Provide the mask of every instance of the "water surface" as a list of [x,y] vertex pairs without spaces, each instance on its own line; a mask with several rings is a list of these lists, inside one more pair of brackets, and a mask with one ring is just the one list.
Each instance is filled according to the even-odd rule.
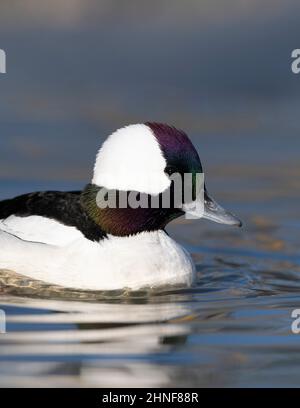
[[[171,235],[183,244],[192,253],[197,266],[197,282],[193,288],[180,290],[171,288],[165,291],[139,292],[88,293],[49,287],[16,277],[2,271],[0,307],[7,312],[7,334],[0,336],[0,386],[69,386],[73,387],[136,386],[299,386],[300,338],[291,332],[292,310],[300,307],[300,258],[298,249],[300,242],[300,226],[296,219],[297,207],[292,205],[293,191],[281,198],[280,210],[277,203],[278,197],[260,198],[260,189],[266,189],[257,182],[255,196],[245,199],[242,187],[232,202],[223,198],[246,222],[242,229],[228,228],[202,221],[179,220],[168,228]],[[228,176],[228,184],[235,186],[234,179]],[[273,210],[276,202],[277,213]]]

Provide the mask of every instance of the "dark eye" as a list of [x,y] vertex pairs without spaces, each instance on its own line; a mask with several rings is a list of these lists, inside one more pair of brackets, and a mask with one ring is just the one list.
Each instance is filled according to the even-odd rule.
[[166,166],[165,170],[164,170],[166,174],[170,175],[169,176],[173,174],[178,172],[177,168],[174,166],[169,165],[167,166]]

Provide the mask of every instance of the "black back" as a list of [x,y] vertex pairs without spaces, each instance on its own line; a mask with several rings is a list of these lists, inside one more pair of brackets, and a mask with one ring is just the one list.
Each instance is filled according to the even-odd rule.
[[12,199],[0,201],[0,219],[4,219],[12,215],[23,217],[34,215],[46,217],[57,221],[67,226],[72,226],[80,230],[87,239],[94,241],[98,241],[106,237],[105,233],[88,215],[82,207],[80,203],[80,191],[65,192],[51,191],[45,192],[38,192],[22,195]]

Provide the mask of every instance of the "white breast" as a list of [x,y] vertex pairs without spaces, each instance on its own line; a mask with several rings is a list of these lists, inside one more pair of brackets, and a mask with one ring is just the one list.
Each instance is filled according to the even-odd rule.
[[[53,220],[43,219],[43,224],[36,219],[31,219],[28,225],[25,218],[18,220],[16,218],[0,222],[0,268],[10,269],[16,272],[45,282],[62,286],[87,290],[113,290],[126,288],[135,289],[173,285],[191,285],[194,277],[194,268],[192,260],[186,251],[166,234],[162,231],[150,232],[145,232],[129,237],[110,237],[99,242],[93,242],[87,239],[78,231],[74,228],[65,226]],[[52,229],[52,235],[48,233]]]

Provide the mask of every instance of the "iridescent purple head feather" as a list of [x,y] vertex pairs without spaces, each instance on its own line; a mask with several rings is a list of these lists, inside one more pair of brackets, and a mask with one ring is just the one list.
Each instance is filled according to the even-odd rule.
[[180,173],[202,173],[203,171],[199,156],[195,148],[184,131],[176,129],[175,127],[160,123],[152,122],[146,122],[145,124],[152,130],[160,146],[168,166],[171,166]]

